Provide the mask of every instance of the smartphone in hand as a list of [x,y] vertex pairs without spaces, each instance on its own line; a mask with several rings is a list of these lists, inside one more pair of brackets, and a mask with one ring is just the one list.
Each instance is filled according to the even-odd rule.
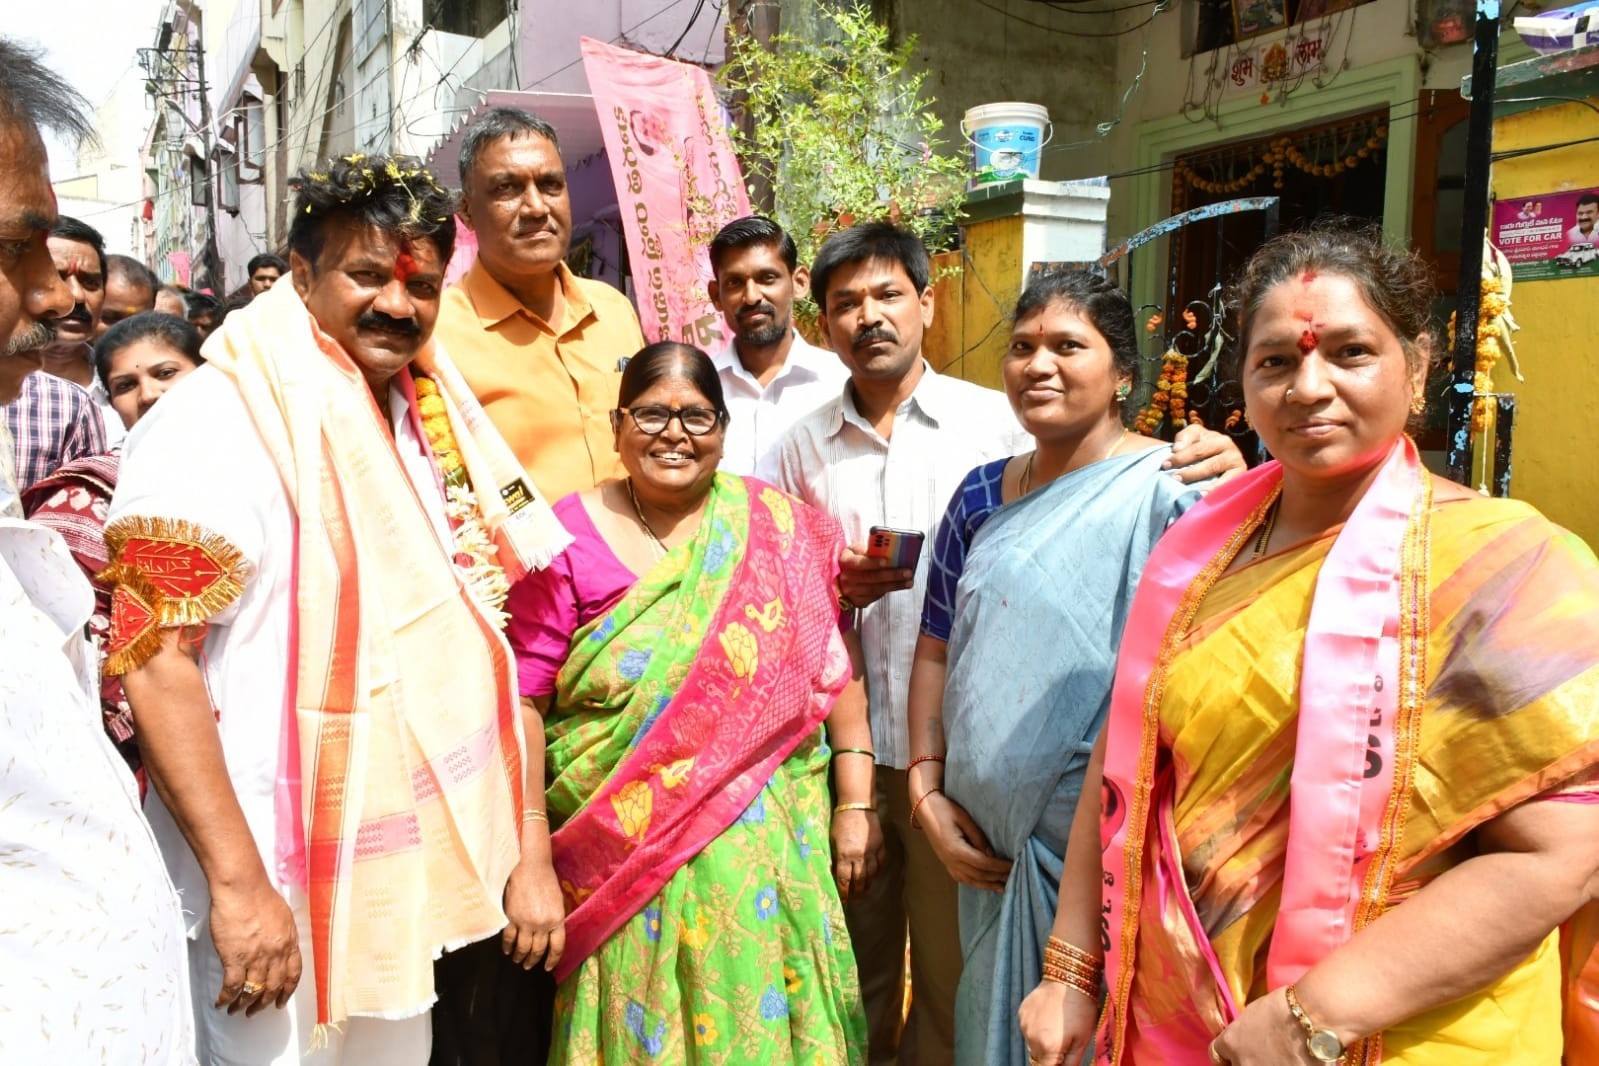
[[895,569],[915,569],[925,540],[925,534],[921,532],[896,529],[883,526],[874,526],[869,529],[866,555],[871,558],[887,559]]

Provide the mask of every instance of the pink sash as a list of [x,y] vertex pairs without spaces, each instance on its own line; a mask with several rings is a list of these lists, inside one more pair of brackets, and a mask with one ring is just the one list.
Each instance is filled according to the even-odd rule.
[[[1307,632],[1301,679],[1288,842],[1281,903],[1267,960],[1270,986],[1289,984],[1380,913],[1393,876],[1392,861],[1410,781],[1424,663],[1426,580],[1425,518],[1431,502],[1430,483],[1407,437],[1396,446],[1342,530],[1319,572]],[[1106,966],[1110,994],[1096,1054],[1101,1062],[1118,1063],[1126,1029],[1141,908],[1149,869],[1182,878],[1176,855],[1146,864],[1146,848],[1163,846],[1154,806],[1161,701],[1169,665],[1205,594],[1258,526],[1280,490],[1281,466],[1271,462],[1222,486],[1168,531],[1149,559],[1125,629],[1107,728],[1105,810],[1126,815],[1102,821]],[[1193,1041],[1202,1029],[1191,1016],[1138,1038],[1162,1049],[1165,1061],[1204,1061],[1205,1046]],[[1182,909],[1218,983],[1228,1017],[1238,1010],[1190,905]],[[1164,886],[1187,896],[1185,884]]]

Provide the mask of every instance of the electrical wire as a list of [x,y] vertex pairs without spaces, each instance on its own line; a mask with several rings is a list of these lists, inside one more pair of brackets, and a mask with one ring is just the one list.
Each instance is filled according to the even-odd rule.
[[1135,25],[1121,30],[1099,33],[1066,30],[1020,16],[994,4],[987,0],[975,0],[979,5],[1010,19],[1032,27],[1063,36],[1092,39],[1103,39],[1121,37],[1148,26],[1165,8],[1164,4],[1157,5],[1157,9],[1145,20]]
[[[608,43],[615,44],[620,43],[627,35],[679,6],[688,0],[672,0],[667,5],[659,9],[654,13],[623,29],[617,36],[610,39]],[[527,86],[527,90],[534,89],[564,72],[582,63],[583,59],[580,54],[579,57],[550,72]]]
[[662,55],[667,58],[674,57],[678,47],[682,44],[697,21],[704,7],[705,0],[697,0],[694,9],[690,16],[687,24],[674,42]]
[[1032,2],[1046,3],[1050,9],[1062,14],[1091,16],[1095,15],[1114,14],[1149,6],[1159,0],[1141,0],[1121,6],[1101,9],[1086,10],[1080,9],[1075,5],[1079,3],[1093,2],[1093,0],[1068,0],[1070,6],[1057,6],[1049,0],[1032,0]]

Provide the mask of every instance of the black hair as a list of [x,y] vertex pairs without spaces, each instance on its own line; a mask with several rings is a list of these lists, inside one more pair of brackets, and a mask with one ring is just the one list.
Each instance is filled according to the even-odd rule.
[[[1044,273],[1030,280],[1018,298],[1012,317],[1014,323],[1055,305],[1061,305],[1082,316],[1104,337],[1110,349],[1115,372],[1136,384],[1141,357],[1133,307],[1127,294],[1107,279],[1088,271],[1071,270]],[[1121,402],[1124,416],[1132,409],[1131,395]]]
[[109,375],[112,358],[122,349],[139,341],[150,340],[160,343],[187,358],[197,367],[206,361],[201,354],[202,339],[198,330],[187,321],[174,315],[153,311],[144,311],[113,324],[93,345],[93,358],[97,377],[102,387],[109,391]]
[[1319,221],[1306,230],[1284,233],[1269,240],[1253,253],[1228,292],[1228,302],[1238,315],[1238,337],[1232,362],[1239,367],[1249,345],[1254,319],[1269,292],[1282,283],[1311,272],[1341,276],[1355,283],[1368,305],[1383,318],[1399,339],[1412,374],[1433,363],[1439,347],[1431,316],[1435,293],[1431,268],[1414,251],[1389,248],[1376,225],[1365,220],[1335,217]]
[[718,275],[720,260],[728,252],[756,246],[775,247],[791,274],[795,271],[797,264],[797,248],[793,238],[774,221],[763,216],[754,215],[736,219],[721,228],[712,240],[709,249],[710,262],[714,276]]
[[825,315],[827,291],[832,273],[843,266],[879,260],[896,263],[902,267],[919,295],[926,290],[931,274],[931,264],[925,245],[915,234],[883,221],[860,223],[830,236],[818,252],[811,269],[811,295]]
[[131,256],[120,254],[113,254],[106,257],[107,282],[112,275],[120,275],[128,279],[135,287],[148,289],[153,297],[161,287],[161,283],[156,275],[146,264]]
[[475,165],[478,153],[491,144],[506,138],[519,139],[530,135],[545,138],[559,154],[559,146],[556,130],[550,123],[533,113],[519,108],[502,106],[487,109],[470,123],[462,135],[458,158],[458,174],[463,190]]
[[1580,207],[1586,204],[1599,204],[1599,192],[1586,192],[1578,197],[1575,206]]
[[71,216],[61,215],[51,231],[51,236],[88,244],[97,252],[100,268],[100,273],[103,281],[106,273],[107,263],[103,237],[97,229]]
[[231,314],[248,306],[255,297],[247,285],[242,292],[235,293],[222,302],[218,325]]
[[192,320],[205,314],[218,314],[222,307],[222,301],[210,294],[191,290],[182,294],[185,307],[185,315],[187,319]]
[[296,193],[288,239],[289,248],[315,266],[325,243],[328,222],[345,219],[399,234],[411,240],[428,239],[436,245],[441,263],[447,263],[453,251],[456,231],[455,217],[456,199],[419,160],[408,156],[357,153],[333,161],[325,172],[302,172],[290,182]]
[[0,38],[0,116],[27,127],[48,129],[77,141],[94,140],[94,128],[87,100],[41,62],[42,49],[28,47],[13,39]]
[[276,269],[280,276],[288,275],[290,269],[288,263],[283,257],[270,253],[263,253],[255,256],[248,261],[246,272],[246,278],[252,278],[261,267],[270,267]]
[[720,379],[714,364],[708,355],[700,349],[691,345],[672,341],[660,341],[646,346],[628,360],[619,386],[618,409],[630,408],[639,397],[662,380],[678,378],[688,381],[711,403],[725,426],[730,420]]

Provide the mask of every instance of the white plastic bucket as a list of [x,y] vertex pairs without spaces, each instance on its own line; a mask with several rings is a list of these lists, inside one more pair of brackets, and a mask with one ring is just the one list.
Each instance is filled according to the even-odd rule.
[[969,183],[970,187],[1022,178],[1039,178],[1041,150],[1052,136],[1052,127],[1046,106],[1022,102],[1001,102],[977,106],[966,111],[960,126],[961,132],[973,149],[973,176]]

